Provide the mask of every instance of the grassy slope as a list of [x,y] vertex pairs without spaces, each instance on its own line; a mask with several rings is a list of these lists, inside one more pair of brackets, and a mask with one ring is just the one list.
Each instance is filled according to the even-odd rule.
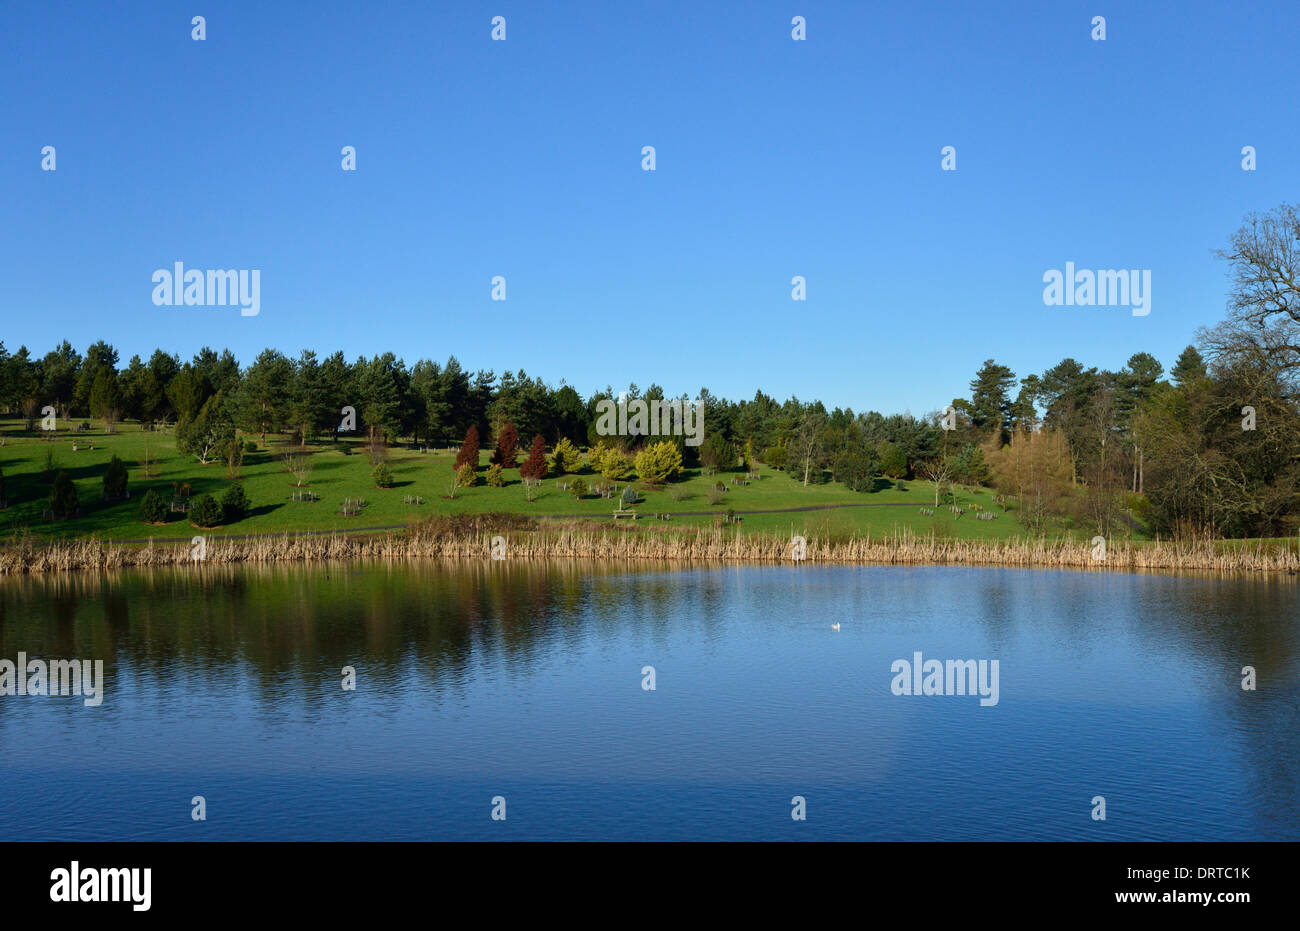
[[[190,483],[195,495],[207,492],[218,497],[230,483],[224,464],[201,465],[178,452],[171,434],[144,433],[134,424],[122,425],[118,434],[108,435],[99,428],[79,434],[60,429],[52,440],[22,432],[20,421],[0,421],[0,462],[10,508],[0,513],[0,524],[7,529],[27,528],[35,535],[64,538],[93,534],[103,539],[183,538],[194,532],[178,514],[165,528],[146,525],[139,520],[139,504],[150,487],[170,498],[173,481]],[[396,483],[391,489],[375,489],[368,460],[355,439],[353,454],[310,447],[313,466],[309,486],[322,500],[312,503],[290,501],[295,479],[281,468],[271,448],[246,455],[241,479],[254,507],[251,516],[214,533],[248,534],[342,529],[405,524],[434,514],[509,511],[532,515],[600,518],[611,523],[615,500],[592,497],[579,501],[557,487],[557,478],[546,478],[534,502],[527,502],[517,471],[509,471],[505,488],[489,488],[483,482],[448,499],[454,453],[391,448],[389,464]],[[636,509],[644,518],[657,512],[688,513],[665,523],[639,521],[638,526],[670,527],[706,523],[729,508],[742,512],[834,505],[853,505],[838,510],[744,515],[742,529],[823,535],[876,534],[906,527],[923,534],[933,530],[963,539],[1004,539],[1024,532],[1012,511],[996,521],[978,522],[971,511],[958,520],[941,508],[933,518],[919,514],[919,506],[933,505],[933,485],[918,481],[907,482],[904,492],[892,486],[871,494],[854,493],[838,483],[804,487],[788,476],[760,466],[761,479],[748,486],[730,487],[722,504],[710,506],[705,495],[716,479],[692,471],[686,480],[644,494]],[[50,488],[43,470],[47,451],[76,483],[82,514],[77,519],[55,522],[41,518]],[[100,501],[103,473],[115,453],[128,465],[130,500],[109,504]],[[959,492],[960,499],[999,513],[988,488]],[[344,518],[336,512],[344,497],[363,497],[369,504],[358,517]],[[147,440],[157,476],[146,479],[139,467]],[[668,492],[671,487],[685,487],[690,497],[675,502]],[[403,505],[404,496],[421,495],[423,505]],[[585,473],[588,484],[599,477]]]

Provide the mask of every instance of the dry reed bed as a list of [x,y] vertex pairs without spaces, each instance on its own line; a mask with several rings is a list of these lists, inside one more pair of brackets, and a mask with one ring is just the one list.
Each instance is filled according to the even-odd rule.
[[[290,535],[244,539],[207,538],[205,562],[218,564],[324,560],[433,558],[488,559],[494,536],[506,537],[506,559],[564,559],[699,562],[791,563],[791,539],[772,533],[741,534],[718,527],[684,531],[642,532],[574,526],[557,529],[533,529],[535,525],[493,528],[488,521],[479,519],[442,527],[418,526],[408,530],[372,535]],[[1111,545],[1104,561],[1095,561],[1091,544],[1028,539],[1001,542],[964,541],[901,533],[840,539],[807,538],[806,562],[817,564],[949,565],[1077,568],[1118,571],[1143,570],[1253,572],[1298,572],[1300,556],[1295,549],[1273,545],[1226,547],[1208,541],[1131,544],[1120,540]],[[0,575],[78,570],[196,565],[189,543],[171,541],[139,545],[85,540],[49,543],[20,538],[0,546]]]

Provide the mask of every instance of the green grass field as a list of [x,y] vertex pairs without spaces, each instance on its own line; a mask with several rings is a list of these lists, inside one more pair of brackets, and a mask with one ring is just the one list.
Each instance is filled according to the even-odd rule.
[[[231,483],[225,463],[202,464],[178,451],[171,433],[144,432],[135,424],[119,425],[118,433],[108,434],[98,427],[79,434],[62,427],[52,434],[26,433],[20,420],[0,421],[0,467],[3,471],[8,508],[0,513],[0,521],[7,532],[27,530],[35,536],[59,539],[92,535],[105,540],[188,538],[194,531],[183,514],[175,514],[167,525],[153,526],[139,520],[140,500],[150,488],[170,499],[174,483],[189,483],[193,493],[220,496]],[[315,502],[292,501],[296,481],[277,456],[288,448],[269,441],[246,455],[239,478],[253,505],[249,517],[209,532],[218,535],[343,530],[408,524],[436,514],[510,512],[540,517],[584,517],[612,522],[617,501],[593,496],[578,501],[547,477],[530,503],[517,471],[508,470],[506,487],[491,488],[480,482],[449,497],[454,452],[423,452],[403,447],[390,447],[388,460],[395,486],[381,490],[372,484],[372,467],[359,439],[345,441],[349,454],[330,447],[307,447],[311,468],[307,487],[321,499]],[[883,478],[878,492],[857,494],[837,483],[803,486],[788,475],[759,466],[761,478],[746,486],[731,486],[731,473],[707,477],[692,469],[686,478],[657,490],[641,490],[637,526],[667,527],[711,522],[732,508],[742,518],[740,530],[843,536],[908,528],[919,533],[936,532],[965,539],[1003,539],[1024,534],[1013,510],[992,521],[977,521],[970,510],[958,520],[941,506],[933,517],[921,515],[918,508],[935,504],[932,484],[909,480],[903,489]],[[77,518],[56,521],[45,516],[51,482],[46,472],[46,455],[76,483],[81,513]],[[112,503],[101,501],[102,479],[110,458],[116,454],[128,465],[130,499]],[[1002,513],[989,488],[958,489],[958,501]],[[368,504],[357,517],[341,516],[338,507],[347,498],[363,498]],[[710,506],[707,493],[718,479],[729,484],[722,503]],[[141,467],[147,443],[154,474],[146,478]],[[667,524],[652,519],[661,512],[676,514]],[[410,495],[422,497],[423,504],[403,504]],[[687,493],[681,501],[672,497],[673,488]],[[600,476],[581,473],[589,486]],[[795,512],[793,508],[835,508]]]

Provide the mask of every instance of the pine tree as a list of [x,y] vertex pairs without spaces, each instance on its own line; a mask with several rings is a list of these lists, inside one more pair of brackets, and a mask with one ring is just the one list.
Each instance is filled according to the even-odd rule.
[[1194,346],[1189,345],[1180,354],[1171,372],[1175,384],[1181,387],[1207,377],[1207,370],[1205,362],[1202,356]]
[[126,497],[126,490],[128,478],[128,473],[123,462],[117,455],[113,455],[103,478],[103,490],[104,498],[111,501],[119,500]]
[[72,481],[65,472],[59,471],[53,483],[49,501],[51,512],[56,519],[70,518],[76,516],[79,508],[77,492]]
[[534,438],[528,459],[520,468],[520,475],[527,479],[543,479],[547,474],[549,469],[545,453],[545,441],[541,434],[537,434]]
[[479,434],[476,426],[471,425],[467,431],[462,445],[455,460],[455,466],[458,471],[467,464],[477,469],[479,454]]
[[510,421],[503,426],[498,435],[496,449],[490,462],[500,465],[504,468],[515,468],[517,452],[519,447],[519,437],[514,423]]

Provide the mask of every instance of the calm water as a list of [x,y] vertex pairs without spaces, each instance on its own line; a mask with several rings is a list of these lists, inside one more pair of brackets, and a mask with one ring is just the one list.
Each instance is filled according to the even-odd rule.
[[[568,564],[548,566],[485,562],[222,568],[0,580],[0,657],[103,658],[106,698],[96,709],[76,697],[0,696],[0,829],[6,839],[1300,839],[1300,590],[1295,581],[954,568],[724,567],[667,570]],[[891,664],[918,651],[927,658],[999,660],[999,702],[988,708],[971,696],[895,696]],[[1258,691],[1240,689],[1243,665],[1257,667]],[[191,820],[191,798],[206,798],[207,821]],[[343,666],[356,667],[356,691],[341,689]],[[806,798],[807,821],[790,818],[795,795]],[[1107,821],[1092,820],[1092,798],[1106,798]],[[506,821],[491,819],[493,796],[506,798]],[[646,665],[655,667],[656,690],[641,688]]]

